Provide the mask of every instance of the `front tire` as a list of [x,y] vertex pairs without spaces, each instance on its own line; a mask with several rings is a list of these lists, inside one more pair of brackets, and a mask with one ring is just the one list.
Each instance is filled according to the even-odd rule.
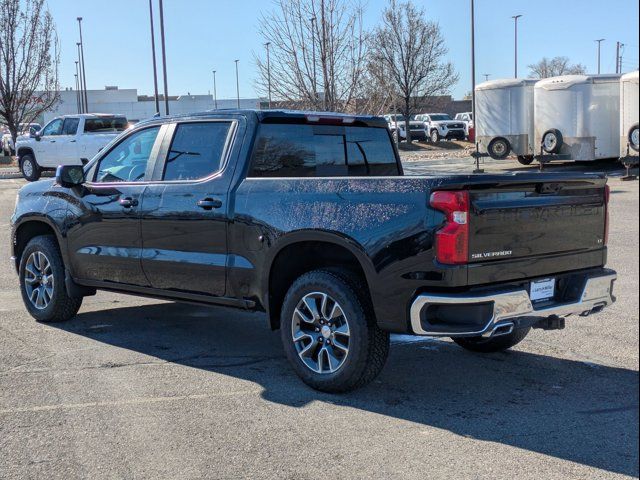
[[317,270],[302,275],[294,282],[285,296],[281,316],[281,337],[286,355],[298,376],[309,386],[320,391],[335,393],[349,391],[366,385],[378,375],[386,361],[389,349],[389,334],[378,329],[370,299],[364,294],[366,287],[353,275],[343,271]]
[[65,321],[76,315],[82,303],[82,298],[73,298],[68,295],[65,285],[65,270],[62,258],[55,237],[49,235],[33,237],[23,251],[20,262],[19,273],[20,289],[25,306],[32,317],[41,322],[56,322]]
[[41,169],[37,163],[33,155],[30,154],[26,154],[20,158],[20,169],[23,175],[26,180],[31,182],[36,181],[40,178],[41,174]]
[[431,143],[435,143],[434,144],[439,142],[441,137],[440,136],[439,132],[437,130],[433,129],[430,134],[430,137]]
[[521,329],[515,329],[512,333],[505,335],[501,335],[494,338],[473,337],[453,338],[453,341],[465,349],[476,352],[487,353],[497,352],[506,350],[518,344],[528,335],[530,328],[523,328]]

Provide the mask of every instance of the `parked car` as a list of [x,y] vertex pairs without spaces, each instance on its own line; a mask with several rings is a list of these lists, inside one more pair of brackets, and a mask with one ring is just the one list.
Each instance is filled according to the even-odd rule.
[[82,114],[57,117],[49,122],[43,129],[28,136],[22,137],[16,143],[16,152],[18,156],[20,169],[26,180],[33,181],[38,180],[43,170],[53,170],[60,165],[84,165],[100,150],[128,127],[127,119],[122,115],[100,114]]
[[[388,127],[393,134],[398,136],[398,140],[406,140],[407,137],[406,132],[406,123],[404,115],[396,114],[388,114],[383,116],[387,122]],[[413,119],[409,119],[409,125],[412,140],[427,140],[428,135],[424,122]]]
[[520,173],[473,175],[405,176],[384,118],[301,112],[221,110],[197,115],[157,118],[141,122],[117,138],[85,166],[60,165],[55,178],[29,184],[20,189],[12,219],[12,254],[25,307],[38,322],[67,321],[77,313],[83,298],[101,289],[185,302],[232,307],[266,312],[271,328],[280,330],[284,350],[296,373],[313,388],[336,393],[368,384],[383,367],[389,350],[389,332],[452,338],[463,348],[480,352],[504,351],[522,341],[532,328],[561,329],[568,315],[596,313],[614,302],[612,287],[617,273],[606,268],[609,193],[603,173]]
[[469,128],[474,128],[473,117],[473,112],[462,112],[464,113],[459,113],[455,115],[454,120],[458,121],[462,121],[464,123],[465,137],[468,138],[469,136]]
[[425,123],[428,129],[430,139],[433,144],[443,139],[452,140],[450,139],[464,140],[466,136],[465,131],[465,124],[461,121],[454,121],[448,114],[442,113],[428,113],[416,115],[416,119]]
[[[10,156],[15,155],[15,147],[13,139],[10,133],[7,128],[7,132],[3,132],[1,140],[2,146],[2,151],[5,156]],[[41,125],[37,123],[21,123],[19,125],[17,137],[27,136],[34,133],[39,131],[41,129]]]

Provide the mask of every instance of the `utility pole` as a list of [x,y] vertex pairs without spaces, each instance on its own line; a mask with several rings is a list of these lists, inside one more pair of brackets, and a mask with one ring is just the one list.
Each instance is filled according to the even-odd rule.
[[216,70],[213,70],[213,89],[214,105],[214,109],[218,110],[217,98],[216,79]]
[[151,37],[152,59],[153,72],[154,90],[154,95],[156,115],[160,113],[159,96],[158,92],[157,69],[156,59],[155,40],[154,28],[153,11],[152,0],[149,0],[150,27]]
[[166,55],[165,42],[164,23],[163,4],[163,0],[159,0],[159,15],[160,19],[161,41],[161,45],[163,68],[164,94],[165,110],[165,115],[169,115],[169,106],[168,89],[167,74]]
[[88,113],[89,109],[88,108],[88,96],[87,91],[86,72],[84,58],[84,53],[82,31],[81,25],[82,17],[77,17],[79,27],[80,45],[80,59],[82,67],[82,77],[81,79],[84,86],[84,93],[85,113]]
[[266,48],[267,66],[268,91],[268,108],[271,109],[272,107],[271,83],[270,60],[270,48],[271,42],[267,42],[264,44]]
[[518,19],[524,15],[519,14],[511,17],[514,19],[514,68],[515,72],[514,74],[514,78],[518,78]]
[[238,64],[239,60],[237,59],[233,61],[235,62],[236,77],[236,81],[237,97],[237,108],[240,109],[240,102],[239,83],[239,77]]
[[605,40],[603,37],[602,39],[598,39],[594,41],[597,42],[598,46],[597,47],[597,73],[600,74],[601,72],[601,43]]
[[84,91],[82,80],[82,74],[81,51],[81,43],[77,41],[78,56],[78,60],[76,63],[79,69],[78,74],[80,90],[81,108],[81,113],[86,113],[86,107]]

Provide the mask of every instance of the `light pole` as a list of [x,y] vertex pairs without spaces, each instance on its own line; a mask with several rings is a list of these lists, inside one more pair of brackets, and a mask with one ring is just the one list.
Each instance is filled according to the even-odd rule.
[[159,114],[160,111],[158,89],[156,56],[155,45],[154,24],[153,15],[153,11],[152,0],[149,0],[150,26],[151,37],[152,59],[153,70],[154,90],[154,95],[156,114]]
[[169,108],[168,87],[167,76],[166,53],[165,44],[164,23],[163,4],[163,0],[159,0],[159,15],[160,19],[161,41],[161,45],[163,68],[164,96],[165,108],[165,115],[169,115]]
[[86,106],[85,97],[82,79],[82,74],[81,51],[81,43],[77,41],[78,57],[78,61],[75,63],[79,66],[78,74],[80,90],[81,108],[81,113],[85,113]]
[[237,59],[233,61],[235,62],[236,77],[236,81],[237,99],[237,108],[240,109],[240,102],[239,83],[239,77],[238,64],[239,60]]
[[214,109],[218,110],[217,98],[216,79],[216,70],[213,70],[213,89],[214,105]]
[[515,72],[514,74],[514,78],[518,78],[518,19],[523,16],[520,14],[510,17],[514,19],[514,68]]
[[268,106],[270,110],[272,106],[271,91],[271,83],[270,60],[270,48],[271,42],[267,42],[264,44],[266,48],[267,65],[267,69],[268,91]]
[[[77,73],[74,74],[75,80],[76,90],[76,94],[77,108],[78,114],[82,113],[80,110],[79,84],[78,75]],[[77,71],[77,61],[76,63],[76,73]]]
[[77,17],[79,27],[80,45],[80,59],[82,67],[82,77],[81,79],[84,86],[84,100],[86,112],[84,113],[88,113],[88,100],[86,76],[86,72],[84,58],[84,54],[82,32],[81,24],[82,20],[82,17]]
[[601,43],[605,40],[603,37],[602,39],[598,39],[594,41],[597,42],[598,46],[597,47],[597,73],[600,74],[601,72],[601,60],[600,62],[601,56]]
[[[477,130],[478,122],[476,115],[476,101],[475,84],[476,86],[475,77],[476,74],[475,69],[475,23],[474,0],[470,0],[471,14],[471,72],[472,94],[472,117],[474,124],[474,135]],[[482,173],[485,171],[479,167],[479,144],[475,138],[476,148],[475,156],[476,160],[476,167],[473,173]]]
[[485,74],[487,73],[483,74],[481,74],[485,77],[485,81],[488,81],[490,74]]

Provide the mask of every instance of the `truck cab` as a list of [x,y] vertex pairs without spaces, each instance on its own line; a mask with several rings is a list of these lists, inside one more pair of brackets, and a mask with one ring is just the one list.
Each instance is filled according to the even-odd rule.
[[16,151],[23,176],[30,181],[38,180],[42,171],[53,170],[60,165],[84,165],[107,144],[128,127],[127,118],[121,115],[103,114],[81,114],[56,117],[50,121],[39,131],[19,139],[16,143]]

